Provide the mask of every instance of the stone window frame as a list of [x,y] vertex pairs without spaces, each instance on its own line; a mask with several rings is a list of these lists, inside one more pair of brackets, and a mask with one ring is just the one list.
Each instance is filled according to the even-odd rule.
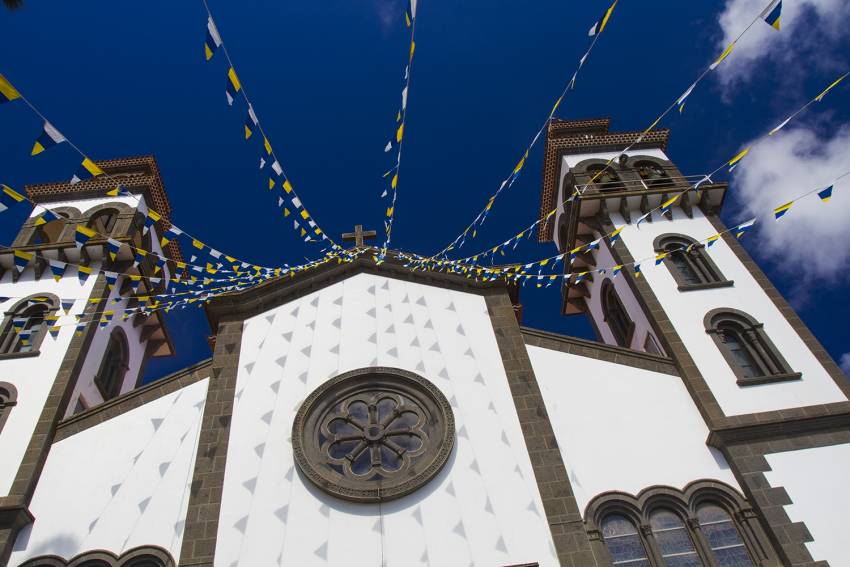
[[[802,373],[794,372],[779,350],[764,331],[764,325],[745,312],[732,308],[716,308],[708,312],[704,318],[704,325],[706,332],[712,339],[736,377],[738,386],[747,386],[798,380],[802,379]],[[747,377],[744,373],[734,355],[721,339],[718,326],[725,322],[730,322],[742,328],[744,332],[741,336],[745,346],[763,374],[755,377]]]
[[[105,402],[119,395],[129,367],[130,350],[129,343],[126,333],[120,326],[116,326],[110,334],[101,362],[100,366],[93,380],[94,384]],[[125,356],[121,364],[123,370],[118,378],[114,379],[114,382],[106,382],[103,377],[105,372],[109,369],[109,365],[111,361],[110,356],[113,351],[111,350],[116,343]]]
[[[600,302],[603,318],[618,345],[625,348],[629,348],[633,338],[636,326],[634,321],[629,314],[622,301],[611,278],[606,278],[602,283],[600,293]],[[626,320],[626,329],[615,330],[615,326],[609,320],[609,314],[612,309],[617,309]],[[616,304],[612,306],[610,303],[612,294]]]
[[[91,214],[86,222],[86,226],[96,232],[98,238],[103,237],[111,237],[115,229],[118,225],[119,216],[121,215],[121,210],[116,207],[107,206],[98,210]],[[108,217],[108,221],[101,227],[96,226],[98,220],[102,217]]]
[[18,393],[16,388],[13,384],[6,382],[0,382],[0,435],[11,412],[11,408],[17,405]]
[[[675,186],[675,182],[673,178],[669,173],[668,168],[660,160],[647,156],[632,156],[628,161],[629,167],[640,180],[645,187],[649,189],[666,188],[671,188]],[[662,176],[654,178],[648,178],[641,175],[639,169],[647,166],[655,166],[663,172]]]
[[627,189],[622,175],[614,168],[613,163],[609,164],[603,160],[599,160],[601,163],[588,163],[584,168],[583,172],[587,179],[586,184],[590,185],[590,180],[597,176],[600,172],[604,172],[615,178],[611,181],[604,182],[597,180],[591,184],[598,192],[604,192],[623,191]]
[[729,515],[755,566],[779,564],[778,556],[761,524],[757,513],[736,489],[717,480],[703,479],[689,484],[682,490],[667,486],[653,486],[643,490],[636,496],[616,491],[602,493],[591,500],[585,508],[585,526],[600,567],[613,567],[601,530],[602,522],[605,517],[612,514],[622,515],[634,523],[651,567],[662,567],[666,565],[652,530],[650,520],[652,513],[660,509],[668,510],[680,517],[703,567],[719,567],[697,518],[697,508],[707,504],[718,506]]
[[[49,293],[37,293],[26,297],[15,303],[10,309],[3,313],[3,323],[0,329],[0,346],[6,342],[8,334],[14,332],[13,327],[13,319],[31,307],[28,303],[36,298],[47,298],[48,301],[38,302],[47,305],[44,316],[46,317],[57,312],[60,306],[60,301],[58,297]],[[48,335],[46,322],[43,330],[32,343],[30,351],[24,352],[0,352],[0,360],[31,357],[36,357],[40,355],[40,348],[47,334]]]
[[99,549],[83,552],[67,560],[55,555],[47,555],[31,558],[23,563],[18,567],[85,567],[91,564],[107,567],[134,567],[138,566],[151,567],[177,567],[177,564],[167,550],[161,547],[152,545],[134,547],[118,556],[107,550]]
[[[678,233],[664,233],[654,239],[653,248],[656,253],[668,252],[663,262],[671,274],[678,286],[679,291],[690,291],[729,287],[734,285],[734,281],[726,279],[722,272],[707,253],[705,246],[690,236]],[[671,258],[672,254],[681,252],[700,282],[698,283],[689,283]],[[678,245],[678,248],[671,250],[671,245]]]
[[[406,370],[390,367],[365,367],[340,374],[317,387],[301,405],[293,422],[291,437],[295,461],[304,476],[320,489],[334,497],[358,503],[380,503],[403,497],[424,487],[433,480],[447,463],[455,445],[455,418],[450,404],[438,387],[426,378]],[[428,437],[423,439],[426,458],[418,463],[418,473],[411,477],[401,476],[394,482],[385,484],[380,481],[358,480],[347,475],[329,472],[323,467],[316,466],[327,462],[328,456],[317,446],[306,439],[314,429],[317,419],[321,422],[325,421],[325,416],[337,403],[353,394],[360,394],[364,388],[384,388],[415,400],[426,413],[427,420],[423,423]]]

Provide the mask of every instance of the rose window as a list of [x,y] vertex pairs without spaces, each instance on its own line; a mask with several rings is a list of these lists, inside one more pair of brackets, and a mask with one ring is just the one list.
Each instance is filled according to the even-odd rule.
[[383,368],[368,368],[346,373],[328,381],[311,394],[299,410],[293,428],[293,443],[296,459],[303,473],[314,483],[331,494],[351,500],[366,502],[384,501],[403,496],[419,488],[435,476],[446,462],[454,443],[454,421],[450,406],[443,395],[432,383],[417,375],[402,370]]

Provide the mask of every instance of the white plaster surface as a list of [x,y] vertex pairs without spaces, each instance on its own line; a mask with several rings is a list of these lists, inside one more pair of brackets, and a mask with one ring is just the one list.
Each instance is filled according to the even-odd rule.
[[[18,391],[18,403],[9,410],[9,415],[0,437],[0,496],[7,495],[57,373],[74,333],[75,315],[83,312],[95,282],[95,278],[90,278],[81,286],[74,268],[69,269],[58,283],[46,272],[38,282],[34,278],[34,269],[31,265],[22,274],[17,282],[13,284],[11,270],[0,279],[0,296],[9,298],[0,303],[0,313],[5,313],[24,298],[35,295],[51,294],[65,300],[76,299],[75,304],[67,316],[59,309],[61,329],[57,338],[46,335],[40,347],[38,356],[0,360],[0,381],[11,383]],[[6,323],[5,314],[2,325]]]
[[770,485],[784,487],[793,503],[784,507],[792,522],[804,521],[814,540],[805,544],[815,561],[827,561],[834,566],[850,565],[850,548],[847,544],[848,511],[850,507],[850,490],[847,485],[850,474],[850,444],[837,445],[771,454],[765,456],[772,470],[764,473]]
[[617,490],[634,495],[653,485],[666,485],[681,489],[691,482],[702,479],[716,479],[740,489],[723,456],[705,444],[709,432],[679,377],[533,346],[527,346],[530,357],[577,501],[582,514],[589,500],[603,492]]
[[[539,562],[541,566],[557,566],[548,526],[483,297],[365,274],[360,274],[246,321],[244,330],[224,486],[215,562],[219,567],[265,565],[380,565],[391,567],[497,565]],[[290,437],[292,421],[304,397],[329,378],[345,371],[375,365],[397,367],[418,373],[435,383],[454,406],[458,435],[454,454],[439,476],[416,493],[381,506],[345,503],[314,488],[294,467]]]
[[13,567],[35,556],[54,554],[68,559],[79,553],[93,549],[105,549],[117,554],[139,545],[156,545],[167,549],[178,562],[201,419],[209,380],[205,379],[55,443],[52,447],[29,508],[37,520],[19,533],[9,565]]
[[[694,218],[689,220],[679,208],[673,208],[674,222],[655,215],[653,223],[627,225],[619,235],[637,261],[641,262],[643,276],[654,292],[725,414],[735,415],[846,401],[845,396],[782,314],[721,238],[707,251],[726,279],[735,281],[733,287],[696,291],[680,292],[666,265],[654,266],[653,242],[657,236],[668,233],[680,233],[701,241],[717,232],[697,207],[693,212]],[[802,380],[743,387],[737,385],[735,376],[712,339],[705,331],[703,320],[705,315],[714,308],[733,308],[746,312],[764,325],[764,331],[783,355],[793,371],[802,373]],[[619,213],[612,213],[612,220],[617,228],[625,225]]]

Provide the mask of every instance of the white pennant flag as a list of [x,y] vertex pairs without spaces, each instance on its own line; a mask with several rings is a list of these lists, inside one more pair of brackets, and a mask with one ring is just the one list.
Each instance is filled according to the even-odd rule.
[[402,92],[402,110],[406,109],[407,100],[408,88],[406,85]]
[[385,145],[384,151],[385,153],[391,151],[392,147],[392,142],[390,141],[389,140],[386,146]]
[[274,171],[278,176],[282,175],[282,168],[278,161],[276,159],[271,166]]

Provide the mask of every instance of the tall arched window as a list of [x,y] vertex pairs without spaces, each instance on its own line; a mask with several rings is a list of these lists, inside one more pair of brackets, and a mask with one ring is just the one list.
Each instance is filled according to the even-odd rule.
[[673,186],[673,182],[669,175],[661,164],[647,160],[643,160],[635,163],[634,167],[639,176],[643,181],[646,186],[652,188]]
[[55,215],[62,218],[53,220],[35,227],[32,234],[29,244],[33,245],[42,244],[55,243],[60,241],[65,227],[68,216],[66,213],[58,212]]
[[119,393],[129,366],[129,349],[127,339],[123,331],[119,327],[114,329],[111,335],[99,370],[94,381],[104,400],[116,397]]
[[603,540],[609,553],[613,566],[644,567],[651,567],[643,544],[635,524],[625,516],[618,514],[608,514],[602,521],[601,531]]
[[0,433],[2,433],[3,428],[8,418],[12,408],[17,402],[17,392],[15,387],[11,384],[4,382],[0,382]]
[[126,551],[119,556],[107,550],[96,550],[84,552],[66,560],[54,555],[39,556],[28,560],[20,565],[20,567],[65,567],[69,566],[80,567],[175,567],[176,563],[167,550],[157,546],[141,546]]
[[736,526],[729,514],[719,506],[712,504],[704,504],[697,509],[697,513],[700,529],[706,540],[718,567],[752,567],[753,563],[751,558]]
[[5,313],[5,320],[0,337],[0,355],[11,356],[20,355],[37,354],[47,331],[48,324],[45,318],[58,308],[58,300],[51,296],[32,296],[19,302],[9,311]]
[[662,508],[652,512],[649,519],[652,533],[662,559],[668,567],[701,567],[702,564],[683,520],[671,510]]
[[588,177],[588,182],[593,179],[593,184],[601,191],[607,191],[624,190],[625,186],[620,179],[619,175],[609,166],[606,167],[604,164],[594,164],[586,167],[586,173]]
[[704,319],[705,330],[712,338],[736,376],[739,386],[797,379],[801,377],[801,373],[794,373],[782,355],[765,333],[763,325],[744,312],[729,308],[711,310]]
[[[690,484],[683,490],[665,486],[653,486],[635,496],[619,492],[603,493],[591,500],[584,514],[586,527],[597,558],[601,558],[600,567],[615,565],[649,567],[753,567],[757,565],[780,565],[779,560],[755,511],[736,490],[715,480],[700,480]],[[605,561],[606,551],[610,561]]]
[[667,253],[664,261],[678,285],[680,291],[731,286],[734,282],[725,279],[719,269],[707,254],[703,245],[688,236],[680,234],[666,234],[655,238],[654,246],[656,253]]
[[606,279],[602,284],[601,293],[601,300],[603,315],[603,319],[607,324],[617,344],[623,347],[628,347],[631,341],[634,330],[634,323],[630,318],[617,293],[614,285],[610,279]]
[[106,236],[110,235],[115,225],[118,215],[118,211],[115,209],[103,209],[94,214],[89,220],[87,224],[88,227],[96,231],[99,235]]

